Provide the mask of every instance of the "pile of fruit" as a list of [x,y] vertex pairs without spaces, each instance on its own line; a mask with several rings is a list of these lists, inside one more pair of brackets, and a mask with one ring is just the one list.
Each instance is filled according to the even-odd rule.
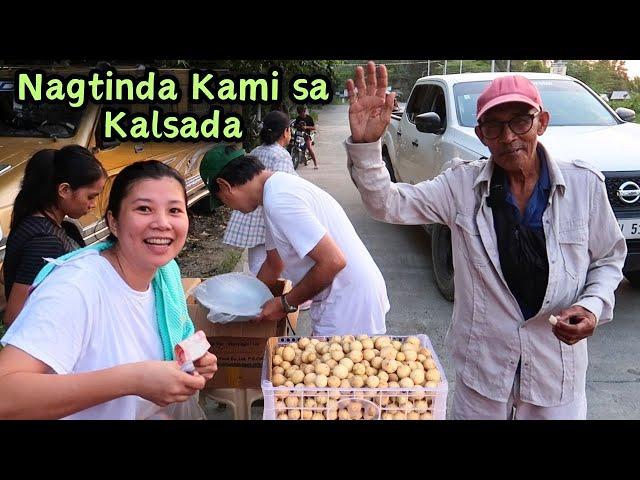
[[326,340],[303,337],[292,343],[277,346],[272,353],[271,364],[271,382],[276,389],[275,398],[276,418],[293,420],[376,419],[430,419],[433,415],[433,400],[442,377],[430,350],[421,345],[417,337],[407,337],[400,340],[386,336],[346,335],[332,337]]

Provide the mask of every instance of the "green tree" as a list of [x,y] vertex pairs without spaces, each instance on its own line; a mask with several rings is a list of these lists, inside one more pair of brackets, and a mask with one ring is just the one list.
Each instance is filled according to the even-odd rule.
[[528,60],[523,63],[521,71],[528,72],[547,72],[550,70],[544,64],[541,60]]
[[629,82],[625,62],[618,60],[600,60],[596,61],[576,60],[572,60],[567,62],[567,75],[577,78],[585,83],[598,93],[609,93],[615,90],[626,90],[629,86]]
[[636,116],[635,123],[640,123],[640,93],[633,92],[630,94],[631,98],[627,100],[621,100],[611,101],[610,105],[614,110],[620,107],[628,108],[633,110],[636,112]]
[[463,73],[468,73],[485,72],[490,71],[490,61],[484,60],[463,60]]

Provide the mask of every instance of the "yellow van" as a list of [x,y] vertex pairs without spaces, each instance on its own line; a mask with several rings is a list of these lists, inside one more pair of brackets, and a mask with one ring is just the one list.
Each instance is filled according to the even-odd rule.
[[[19,104],[14,101],[14,82],[15,72],[19,67],[0,67],[0,266],[3,262],[14,199],[19,191],[26,163],[36,151],[46,148],[60,148],[69,144],[77,144],[90,148],[108,172],[109,178],[94,210],[77,220],[72,220],[88,245],[105,238],[108,234],[104,216],[111,186],[115,175],[130,163],[142,160],[157,159],[173,167],[181,173],[187,184],[188,205],[192,205],[209,194],[199,174],[199,166],[204,154],[217,144],[212,142],[132,142],[104,141],[100,138],[98,125],[102,106],[90,103],[83,109],[72,109],[66,103],[52,104]],[[166,112],[203,114],[209,111],[210,104],[188,104],[185,94],[179,104],[130,104],[121,106],[134,113],[148,113],[152,107],[160,107]],[[91,67],[37,67],[49,73],[55,73],[62,76],[88,73]],[[170,74],[178,78],[182,91],[187,92],[188,69],[158,69],[159,73]],[[138,68],[117,68],[117,72],[136,76],[143,72]],[[0,297],[4,295],[4,288],[0,284]],[[0,310],[4,302],[0,298]],[[109,104],[117,109],[120,105]]]

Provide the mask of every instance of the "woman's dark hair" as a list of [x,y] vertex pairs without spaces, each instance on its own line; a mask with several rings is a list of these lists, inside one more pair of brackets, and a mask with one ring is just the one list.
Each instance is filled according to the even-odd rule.
[[[187,202],[186,184],[183,178],[177,170],[157,160],[148,160],[135,162],[129,165],[117,174],[110,191],[107,212],[111,211],[112,215],[117,218],[119,214],[123,200],[131,190],[136,183],[145,180],[152,179],[173,178],[181,185],[184,194],[185,206]],[[108,239],[114,242],[117,242],[117,237],[110,233]],[[105,221],[108,227],[108,216],[105,214]]]
[[[252,179],[266,168],[259,159],[250,155],[246,155],[237,158],[228,163],[220,172],[216,178],[220,178],[225,180],[232,186],[236,186],[243,185]],[[215,195],[219,190],[219,186],[215,179],[211,183],[210,187],[211,193]]]
[[286,129],[290,127],[290,121],[289,116],[281,111],[274,110],[270,112],[264,117],[262,130],[260,132],[260,139],[263,144],[270,145],[276,142],[283,134]]
[[89,185],[107,176],[105,169],[89,150],[79,145],[68,145],[58,150],[54,149],[44,149],[37,152],[31,157],[26,166],[20,190],[14,202],[10,227],[15,228],[24,218],[54,206],[58,200],[58,186],[63,183],[68,183],[73,190]]

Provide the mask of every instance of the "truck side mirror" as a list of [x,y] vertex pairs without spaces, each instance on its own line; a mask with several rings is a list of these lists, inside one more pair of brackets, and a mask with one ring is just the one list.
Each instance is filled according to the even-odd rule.
[[437,113],[433,112],[426,112],[428,113],[423,113],[416,116],[415,119],[416,128],[423,133],[432,133],[437,134],[441,133],[442,129],[442,121],[440,117]]
[[615,111],[616,113],[623,121],[628,122],[632,122],[635,120],[636,114],[634,110],[622,107],[618,107]]

